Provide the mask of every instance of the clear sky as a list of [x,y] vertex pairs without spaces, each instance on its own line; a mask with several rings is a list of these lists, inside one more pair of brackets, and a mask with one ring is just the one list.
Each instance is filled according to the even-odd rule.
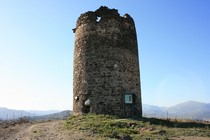
[[0,0],[0,107],[6,107],[14,109],[31,109],[42,110],[57,109],[61,110],[68,109],[72,109],[73,85],[73,63],[74,35],[71,29],[75,28],[77,18],[83,13],[87,11],[94,11],[102,5],[117,9],[121,15],[128,13],[133,17],[136,25],[138,40],[141,80],[142,96],[143,103],[161,106],[169,106],[189,100],[193,100],[210,103],[210,23],[210,0],[126,0],[122,1],[118,0],[49,0]]

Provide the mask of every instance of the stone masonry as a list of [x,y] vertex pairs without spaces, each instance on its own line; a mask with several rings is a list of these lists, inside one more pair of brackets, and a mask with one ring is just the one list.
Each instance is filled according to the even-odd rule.
[[108,114],[124,117],[136,116],[141,117],[142,115],[141,91],[140,84],[140,75],[138,55],[138,50],[136,32],[133,19],[127,14],[121,17],[116,9],[110,9],[106,7],[101,7],[94,12],[90,11],[83,14],[78,18],[76,26],[73,30],[75,34],[74,63],[74,67],[73,104],[73,111],[74,115],[77,115],[85,113]]

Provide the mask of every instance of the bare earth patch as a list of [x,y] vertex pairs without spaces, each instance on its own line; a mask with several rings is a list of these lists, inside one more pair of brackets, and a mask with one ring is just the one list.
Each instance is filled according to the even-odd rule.
[[8,126],[0,126],[0,140],[76,140],[88,138],[82,133],[76,133],[72,131],[68,130],[64,128],[64,122],[66,121],[62,121],[58,120],[60,121],[53,121],[37,123],[27,123],[19,124]]

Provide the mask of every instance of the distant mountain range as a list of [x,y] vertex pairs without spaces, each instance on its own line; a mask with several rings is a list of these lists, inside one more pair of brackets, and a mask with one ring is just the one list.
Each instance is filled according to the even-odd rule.
[[33,118],[40,116],[43,116],[56,113],[61,112],[60,110],[51,110],[43,111],[27,110],[28,111],[22,110],[15,110],[6,108],[0,107],[0,120],[12,120],[17,119],[22,117],[26,117]]
[[[143,116],[146,117],[166,118],[183,119],[202,120],[206,120],[210,121],[210,103],[204,103],[193,101],[189,101],[169,107],[160,107],[151,105],[143,104]],[[28,117],[33,120],[47,120],[60,119],[64,119],[68,117],[72,112],[68,110],[64,111],[55,110],[45,111],[35,111],[31,110],[27,111],[21,110],[14,110],[0,107],[0,120],[6,120],[17,119],[21,117]]]
[[25,116],[30,116],[30,113],[22,110],[15,110],[6,108],[0,107],[0,119],[3,120],[8,120],[15,119]]
[[190,101],[186,102],[169,107],[161,107],[144,104],[143,105],[143,116],[148,117],[168,118],[184,119],[201,120],[206,120],[210,121],[210,103],[204,103],[193,101]]

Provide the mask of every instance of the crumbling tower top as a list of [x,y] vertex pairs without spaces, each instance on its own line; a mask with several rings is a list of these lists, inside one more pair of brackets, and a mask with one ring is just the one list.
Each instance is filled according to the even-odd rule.
[[134,23],[133,19],[130,15],[126,13],[124,16],[120,16],[120,13],[119,15],[118,10],[114,9],[109,9],[109,8],[105,6],[101,6],[100,8],[93,12],[94,11],[90,11],[83,13],[85,14],[81,14],[77,21],[76,28],[73,30],[76,31],[77,27],[78,27],[84,24],[91,22],[100,22],[98,21],[102,22],[107,20],[114,19],[118,21],[123,23],[127,23],[133,26],[134,28]]

